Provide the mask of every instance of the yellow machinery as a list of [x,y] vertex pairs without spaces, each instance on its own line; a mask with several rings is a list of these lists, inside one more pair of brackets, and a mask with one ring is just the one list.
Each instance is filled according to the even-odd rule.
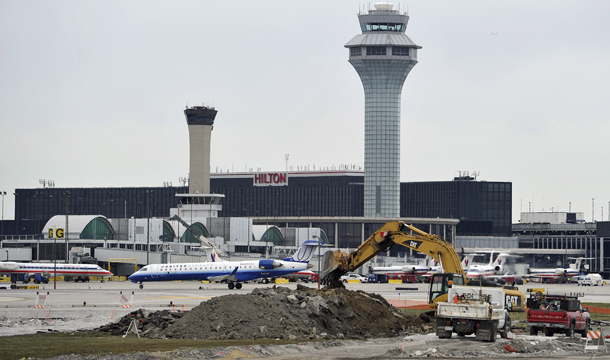
[[[451,245],[438,236],[427,233],[411,225],[407,225],[400,221],[388,222],[355,250],[348,253],[338,251],[327,251],[324,255],[321,274],[322,283],[329,284],[337,282],[343,274],[355,270],[380,253],[388,250],[395,244],[404,246],[429,256],[438,261],[445,272],[432,275],[429,295],[429,306],[434,309],[436,302],[446,302],[448,290],[451,285],[465,285],[467,280],[458,255]],[[525,294],[518,290],[504,289],[509,311],[525,311]]]

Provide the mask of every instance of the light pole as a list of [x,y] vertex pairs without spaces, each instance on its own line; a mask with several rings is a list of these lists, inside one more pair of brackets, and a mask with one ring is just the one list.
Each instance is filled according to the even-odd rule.
[[3,217],[4,211],[4,196],[8,193],[5,191],[0,191],[0,195],[2,196],[2,222],[1,229],[2,227],[1,234],[0,238],[4,239],[3,227],[4,229],[4,221]]
[[[321,245],[319,242],[318,246],[318,289],[320,289],[321,279],[320,259]],[[319,241],[319,237],[315,235],[313,235],[312,238],[317,239],[318,239],[318,243]]]

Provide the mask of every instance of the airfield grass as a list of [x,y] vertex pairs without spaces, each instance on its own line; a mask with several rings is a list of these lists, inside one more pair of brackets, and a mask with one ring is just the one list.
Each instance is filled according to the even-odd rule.
[[62,355],[77,354],[85,356],[97,354],[102,355],[126,353],[168,351],[184,348],[209,348],[248,345],[276,345],[298,343],[294,340],[201,340],[179,339],[155,339],[139,338],[135,335],[131,334],[125,338],[104,333],[89,331],[85,332],[63,333],[44,333],[6,337],[0,338],[0,360],[11,360],[34,357],[43,359]]

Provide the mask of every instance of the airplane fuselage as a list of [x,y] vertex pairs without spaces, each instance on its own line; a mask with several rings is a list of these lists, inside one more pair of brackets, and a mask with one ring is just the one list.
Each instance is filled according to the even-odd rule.
[[99,276],[108,277],[113,275],[110,271],[104,270],[100,266],[91,264],[63,264],[43,263],[30,263],[8,262],[0,262],[0,275],[23,274],[36,274],[40,273],[46,276],[58,274],[56,276]]
[[[131,275],[128,279],[135,283],[139,282],[158,281],[193,280],[213,280],[217,278],[227,277],[227,281],[235,281],[233,282],[245,281],[267,277],[277,277],[307,269],[309,264],[305,263],[278,260],[253,260],[249,261],[234,261],[187,263],[165,264],[154,264],[148,265]],[[229,276],[234,272],[234,278]]]

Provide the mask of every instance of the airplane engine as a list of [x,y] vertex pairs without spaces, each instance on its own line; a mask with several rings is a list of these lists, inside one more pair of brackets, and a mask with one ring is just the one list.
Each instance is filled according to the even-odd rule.
[[502,266],[500,265],[496,265],[494,268],[495,273],[502,273]]
[[18,268],[18,267],[17,263],[13,262],[0,262],[0,270],[17,270]]
[[402,272],[406,273],[410,273],[413,274],[415,271],[416,270],[415,267],[409,266],[403,266],[402,268]]
[[259,268],[262,269],[272,269],[277,268],[282,266],[281,262],[277,260],[270,260],[266,259],[264,260],[260,260],[259,263]]

